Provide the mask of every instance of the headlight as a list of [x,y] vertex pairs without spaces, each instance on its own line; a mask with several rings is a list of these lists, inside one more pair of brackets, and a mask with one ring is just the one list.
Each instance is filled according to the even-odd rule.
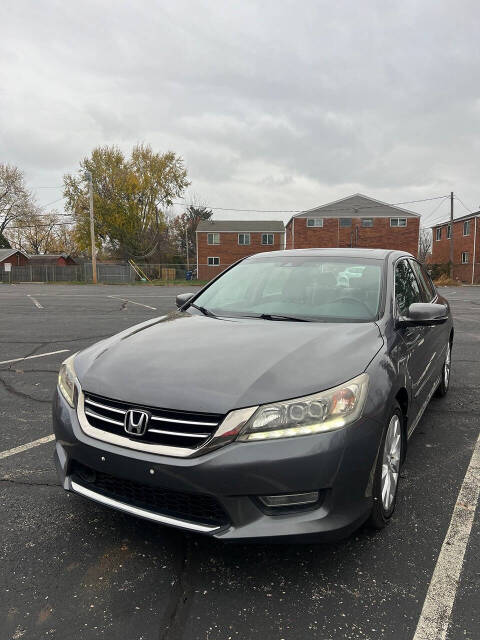
[[59,372],[58,381],[58,385],[63,396],[70,406],[74,408],[75,400],[75,384],[76,376],[73,364],[76,353],[65,360],[62,364]]
[[338,429],[354,421],[361,415],[366,397],[368,384],[368,375],[364,373],[348,382],[323,392],[304,397],[259,407],[247,423],[239,436],[237,440],[246,441],[272,439],[313,434]]

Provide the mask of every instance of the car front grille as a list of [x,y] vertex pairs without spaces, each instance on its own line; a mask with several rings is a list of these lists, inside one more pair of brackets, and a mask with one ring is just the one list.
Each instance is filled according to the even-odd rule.
[[[84,411],[86,419],[91,426],[104,431],[145,443],[175,447],[189,448],[193,450],[197,449],[206,443],[216,431],[224,416],[218,414],[202,413],[147,407],[105,398],[86,392],[84,396]],[[125,430],[125,419],[127,411],[131,410],[146,411],[149,417],[147,429],[143,436],[130,434]]]
[[202,494],[191,494],[148,485],[110,475],[106,473],[96,471],[74,460],[71,478],[83,486],[102,495],[119,501],[125,504],[145,509],[152,512],[177,518],[193,523],[223,526],[229,524],[229,518],[217,500],[213,497]]

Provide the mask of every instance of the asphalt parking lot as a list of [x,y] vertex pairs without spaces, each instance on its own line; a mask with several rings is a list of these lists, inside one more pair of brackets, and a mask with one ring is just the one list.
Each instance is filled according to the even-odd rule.
[[[283,545],[231,545],[152,524],[118,513],[64,492],[58,484],[52,460],[52,440],[25,450],[16,449],[51,434],[50,404],[60,363],[67,355],[131,325],[173,309],[176,293],[189,288],[133,286],[0,285],[0,640],[49,638],[70,639],[123,638],[130,640],[322,639],[364,639],[427,640],[415,632],[480,429],[480,287],[443,289],[452,304],[456,333],[453,353],[452,385],[446,399],[433,399],[410,442],[407,460],[403,469],[397,511],[390,526],[376,534],[363,527],[352,538],[335,544]],[[480,579],[480,522],[477,510],[467,545],[460,577],[446,636],[447,640],[477,640],[480,636],[478,583]],[[2,458],[1,452],[16,451]]]

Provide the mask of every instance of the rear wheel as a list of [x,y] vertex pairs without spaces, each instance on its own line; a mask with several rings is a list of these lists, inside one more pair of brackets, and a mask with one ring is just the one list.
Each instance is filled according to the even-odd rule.
[[447,344],[447,349],[444,364],[442,370],[442,375],[441,380],[437,388],[436,393],[436,397],[442,397],[446,395],[448,391],[450,382],[451,372],[451,344],[450,339]]
[[393,514],[396,503],[399,476],[404,444],[403,416],[399,405],[395,404],[382,440],[376,468],[373,489],[373,506],[369,521],[370,525],[377,529],[384,528]]

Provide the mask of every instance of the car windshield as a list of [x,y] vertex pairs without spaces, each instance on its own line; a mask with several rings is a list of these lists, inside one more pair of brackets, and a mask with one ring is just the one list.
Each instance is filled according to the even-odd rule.
[[203,292],[193,303],[214,315],[235,317],[256,316],[280,320],[291,319],[331,322],[361,322],[372,321],[378,317],[380,301],[382,262],[374,259],[281,256],[263,258],[257,256],[252,259],[246,259],[228,271]]

